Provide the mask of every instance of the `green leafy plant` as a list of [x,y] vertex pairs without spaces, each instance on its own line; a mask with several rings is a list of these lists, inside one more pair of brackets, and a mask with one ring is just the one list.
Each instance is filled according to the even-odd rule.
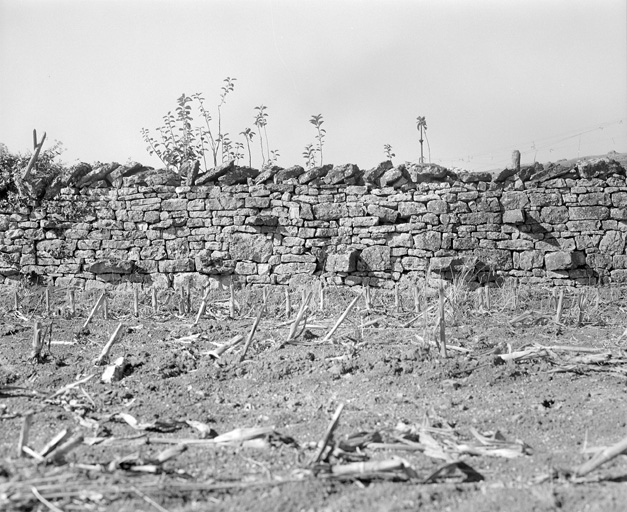
[[[419,161],[421,164],[424,163],[423,146],[423,135],[426,139],[426,135],[427,127],[426,120],[424,116],[418,116],[416,121],[417,125],[417,129],[420,135],[419,143],[420,141],[421,153],[420,159]],[[430,155],[429,156],[429,161],[431,160]],[[427,144],[429,144],[428,139],[427,140]],[[430,154],[430,146],[429,148],[429,152]]]
[[317,131],[316,139],[317,141],[317,147],[316,149],[319,155],[319,165],[322,166],[323,162],[323,152],[324,138],[326,134],[326,129],[322,128],[322,124],[324,123],[322,114],[317,115],[313,115],[309,122],[314,125]]
[[305,160],[307,169],[311,169],[311,168],[315,167],[316,161],[316,154],[317,150],[312,144],[308,144],[305,148],[302,154]]
[[147,149],[150,154],[156,154],[167,168],[179,170],[185,161],[195,158],[200,152],[197,146],[196,136],[192,127],[191,105],[191,98],[183,93],[177,100],[178,105],[174,114],[170,111],[163,118],[164,125],[157,129],[160,135],[160,141],[152,137],[147,129],[143,128],[141,132],[144,140],[148,145]]
[[[234,89],[235,78],[227,77],[221,89],[220,101],[217,107],[217,132],[211,129],[212,116],[205,106],[204,99],[200,93],[194,94],[190,97],[185,94],[178,98],[175,113],[169,112],[163,118],[163,126],[157,128],[158,138],[153,137],[147,128],[142,128],[141,132],[144,140],[148,145],[147,150],[150,154],[158,156],[167,168],[179,171],[184,163],[189,160],[195,160],[202,157],[205,169],[207,169],[206,152],[211,151],[214,166],[218,166],[218,155],[221,154],[221,160],[228,159],[229,149],[224,147],[225,134],[222,133],[222,108],[226,102],[227,97]],[[205,127],[193,127],[192,104],[194,99],[201,116],[205,122]]]
[[236,78],[227,77],[223,80],[224,84],[221,88],[220,101],[217,107],[218,117],[217,121],[218,125],[215,136],[211,126],[212,117],[209,111],[205,108],[204,99],[200,93],[196,93],[194,97],[198,103],[200,112],[206,124],[206,128],[202,130],[203,136],[209,143],[213,158],[214,167],[218,165],[218,154],[222,151],[222,161],[225,159],[223,146],[224,136],[222,133],[222,108],[226,103],[227,96],[234,90]]
[[396,156],[395,153],[392,152],[392,146],[389,144],[384,144],[384,149],[385,155],[388,160],[392,160],[392,158]]
[[[266,127],[267,125],[267,119],[268,115],[266,111],[267,106],[261,105],[254,108],[258,111],[255,117],[254,123],[257,128],[260,140],[260,144],[262,159],[262,166],[266,166],[266,156],[264,153],[264,145],[263,143],[265,138],[267,156],[269,161],[270,155],[268,143]],[[263,130],[263,136],[262,133],[262,128]]]
[[250,143],[253,139],[255,133],[251,128],[247,128],[241,132],[240,131],[240,135],[243,135],[245,139],[249,158],[249,167],[252,167],[252,156],[250,147]]

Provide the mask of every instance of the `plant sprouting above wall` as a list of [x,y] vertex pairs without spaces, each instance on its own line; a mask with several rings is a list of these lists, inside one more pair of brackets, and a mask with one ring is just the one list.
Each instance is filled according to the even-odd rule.
[[[252,155],[250,143],[256,133],[249,127],[238,134],[244,136],[244,142],[231,140],[228,133],[223,132],[223,109],[230,93],[234,91],[236,78],[226,77],[223,82],[217,106],[217,120],[212,116],[201,93],[195,93],[190,97],[183,93],[177,100],[178,105],[174,113],[170,112],[163,118],[163,126],[157,128],[158,136],[154,138],[146,128],[142,128],[141,132],[149,153],[158,157],[168,169],[179,171],[186,161],[201,160],[206,171],[211,165],[216,168],[219,164],[232,160],[238,161],[245,157],[244,148],[246,147],[248,155],[248,164],[252,167]],[[270,151],[268,144],[267,129],[267,107],[263,105],[256,107],[255,125],[258,130],[261,146],[262,163],[275,162],[279,154],[277,150]],[[193,126],[192,104],[195,104],[202,122],[202,126]]]
[[[324,122],[322,114],[317,115],[313,115],[309,121],[316,129],[316,145],[310,144],[306,146],[302,156],[305,158],[307,168],[312,168],[317,164],[322,167],[323,161],[323,152],[324,138],[326,134],[326,130],[321,126]],[[318,155],[318,162],[316,162],[316,152]]]

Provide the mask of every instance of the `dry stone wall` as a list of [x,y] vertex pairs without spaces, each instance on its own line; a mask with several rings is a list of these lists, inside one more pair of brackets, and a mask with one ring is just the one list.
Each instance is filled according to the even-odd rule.
[[[99,287],[129,283],[172,287],[189,278],[201,284],[218,283],[231,277],[246,284],[293,284],[319,278],[330,284],[384,286],[424,276],[428,269],[449,279],[457,272],[465,271],[478,283],[516,276],[521,283],[586,284],[627,281],[627,186],[624,167],[609,159],[543,169],[506,170],[497,175],[442,172],[407,181],[405,171],[385,183],[368,181],[303,184],[296,177],[284,176],[281,183],[213,184],[198,186],[142,185],[119,179],[118,188],[63,188],[52,198],[35,204],[0,208],[0,282],[15,282],[25,278],[42,278],[60,285]],[[347,166],[341,166],[338,176],[347,177]],[[334,169],[326,168],[325,176],[333,176]]]

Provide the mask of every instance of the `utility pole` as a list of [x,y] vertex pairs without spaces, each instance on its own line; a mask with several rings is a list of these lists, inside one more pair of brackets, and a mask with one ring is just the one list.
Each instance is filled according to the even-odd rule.
[[424,135],[423,129],[425,132],[427,128],[426,121],[426,120],[424,116],[421,116],[417,117],[417,128],[420,134],[420,138],[419,140],[420,144],[421,154],[419,162],[420,164],[424,164],[423,145],[423,133]]

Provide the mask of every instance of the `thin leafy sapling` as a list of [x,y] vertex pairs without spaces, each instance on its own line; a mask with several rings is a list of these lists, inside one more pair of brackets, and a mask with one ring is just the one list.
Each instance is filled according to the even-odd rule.
[[316,139],[318,145],[317,150],[319,154],[320,160],[319,165],[322,166],[323,162],[323,152],[324,138],[327,131],[321,127],[324,122],[321,114],[318,115],[313,115],[310,120],[310,123],[314,125],[317,131]]
[[397,156],[392,151],[392,146],[389,144],[384,144],[384,150],[386,158],[391,161],[393,157]]
[[307,169],[311,169],[315,167],[316,161],[316,153],[317,151],[313,144],[308,144],[305,148],[302,154],[305,160]]
[[[220,102],[217,107],[218,113],[218,131],[215,135],[211,128],[212,117],[209,111],[205,108],[204,99],[199,92],[192,96],[198,103],[198,107],[201,114],[205,121],[206,127],[203,131],[204,139],[209,141],[210,147],[212,153],[214,166],[218,166],[218,153],[220,152],[223,141],[223,135],[221,131],[222,111],[222,107],[226,102],[227,95],[234,90],[236,78],[227,77],[224,81],[224,84],[221,89]],[[221,156],[224,158],[224,154]]]
[[[269,161],[270,155],[266,128],[268,115],[266,111],[267,107],[262,104],[254,109],[258,111],[255,117],[254,123],[257,128],[260,140],[260,144],[262,159],[262,167],[265,167],[266,163],[266,156],[264,153],[264,146],[263,142],[265,137],[266,149]],[[263,130],[263,136],[262,133],[262,128]]]
[[253,139],[255,132],[250,128],[246,128],[244,131],[240,132],[240,135],[243,135],[245,139],[249,158],[249,167],[252,167],[252,158],[251,154],[250,143]]

